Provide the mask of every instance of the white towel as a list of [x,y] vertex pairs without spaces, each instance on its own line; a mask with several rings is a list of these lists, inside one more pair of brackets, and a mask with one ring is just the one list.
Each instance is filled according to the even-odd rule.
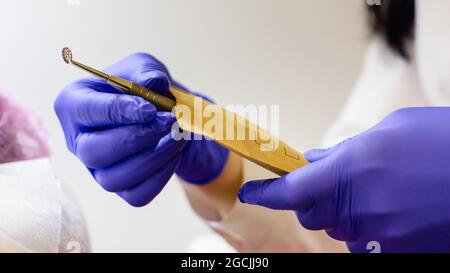
[[88,252],[90,248],[87,233],[81,212],[64,190],[60,181],[53,176],[49,159],[42,159],[0,164],[0,252]]

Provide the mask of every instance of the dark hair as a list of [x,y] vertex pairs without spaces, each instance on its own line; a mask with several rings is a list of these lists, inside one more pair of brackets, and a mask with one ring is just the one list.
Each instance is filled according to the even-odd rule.
[[369,5],[369,13],[370,25],[374,33],[382,35],[390,48],[406,59],[409,59],[408,50],[408,44],[414,35],[415,9],[415,0],[381,0],[381,5]]

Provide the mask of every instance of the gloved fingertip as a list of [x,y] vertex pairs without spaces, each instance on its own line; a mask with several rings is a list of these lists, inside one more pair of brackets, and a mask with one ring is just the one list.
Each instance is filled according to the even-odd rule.
[[238,192],[237,196],[240,202],[244,204],[246,204],[246,202],[243,196],[242,189]]
[[157,112],[157,110],[155,106],[149,102],[144,100],[144,99],[139,98],[138,107],[141,120],[145,122],[145,121],[149,121],[153,119],[155,116]]
[[135,208],[141,208],[147,205],[152,200],[145,200],[132,198],[128,196],[126,195],[128,194],[121,192],[115,193],[124,200],[130,205]]
[[304,154],[305,159],[309,161],[310,162],[314,162],[322,159],[326,157],[328,154],[329,149],[313,149],[306,151]]
[[143,73],[138,76],[137,82],[146,87],[152,90],[164,95],[168,92],[170,86],[170,82],[168,76],[164,72],[157,70],[152,70],[147,72]]
[[176,121],[176,118],[168,112],[157,112],[155,120],[157,122],[153,122],[153,127],[158,127],[163,130],[169,130],[169,133],[173,128],[173,126]]
[[155,106],[149,102],[139,97],[126,95],[117,95],[110,103],[106,105],[107,111],[103,112],[107,113],[105,119],[110,119],[115,124],[129,124],[149,122],[156,116],[157,110]]
[[265,181],[251,181],[243,185],[238,193],[238,197],[241,203],[255,205],[259,204],[259,199],[260,201],[262,191],[261,186],[265,183],[261,183]]
[[381,244],[377,241],[372,241],[368,242],[365,244],[361,242],[357,241],[352,241],[350,242],[346,242],[346,245],[348,249],[351,253],[381,253],[382,249],[381,248]]
[[158,112],[157,115],[160,118],[168,121],[169,122],[174,122],[176,121],[176,117],[174,113],[170,112]]

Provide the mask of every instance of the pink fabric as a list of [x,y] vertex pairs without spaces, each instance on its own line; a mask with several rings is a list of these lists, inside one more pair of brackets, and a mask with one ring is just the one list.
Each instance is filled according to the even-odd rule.
[[25,160],[40,158],[49,156],[50,152],[46,140],[46,132],[41,122],[31,113],[18,105],[10,98],[3,93],[0,92],[0,163],[4,163]]

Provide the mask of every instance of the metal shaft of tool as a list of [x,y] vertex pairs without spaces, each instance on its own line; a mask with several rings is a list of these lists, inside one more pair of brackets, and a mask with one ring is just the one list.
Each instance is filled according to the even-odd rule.
[[144,87],[130,81],[117,77],[110,75],[88,66],[73,60],[72,59],[70,63],[85,71],[95,76],[100,78],[113,85],[123,90],[128,94],[140,97],[150,102],[156,106],[159,110],[166,111],[171,111],[176,104],[176,102],[170,98],[164,96]]

